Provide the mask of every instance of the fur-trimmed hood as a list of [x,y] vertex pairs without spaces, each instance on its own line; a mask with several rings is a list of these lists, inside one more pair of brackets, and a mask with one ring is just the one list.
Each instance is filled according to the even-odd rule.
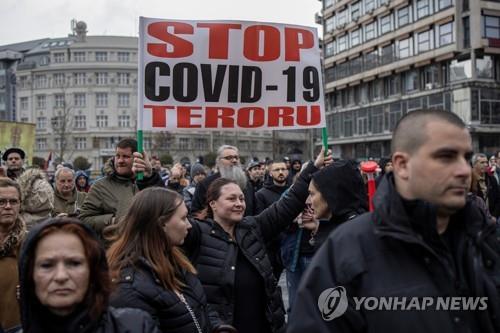
[[18,250],[20,246],[26,235],[26,225],[24,221],[21,216],[19,216],[14,223],[13,229],[9,233],[3,243],[0,244],[0,258],[4,257],[9,256],[17,255]]

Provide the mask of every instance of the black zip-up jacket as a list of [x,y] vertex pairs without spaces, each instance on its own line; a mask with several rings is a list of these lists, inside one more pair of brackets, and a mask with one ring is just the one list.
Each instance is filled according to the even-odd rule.
[[256,192],[255,195],[256,209],[255,213],[258,214],[262,212],[265,209],[270,206],[275,202],[279,200],[284,192],[288,189],[289,185],[281,186],[275,185],[272,181],[268,183],[264,183],[263,188]]
[[313,172],[318,171],[312,162],[308,166],[302,173],[299,179],[284,197],[255,217],[248,216],[234,226],[235,240],[220,227],[214,220],[194,221],[184,244],[184,248],[195,265],[198,272],[198,276],[205,290],[208,302],[219,314],[222,321],[229,324],[233,323],[234,301],[235,267],[239,250],[254,267],[255,267],[264,281],[267,304],[264,312],[273,332],[284,332],[285,326],[284,316],[285,312],[280,291],[264,244],[274,238],[290,224],[299,213],[303,210],[308,193],[307,188]]
[[[121,271],[118,287],[113,294],[111,300],[111,304],[116,307],[125,307],[138,308],[147,312],[156,320],[161,331],[167,333],[187,333],[198,332],[194,321],[185,305],[173,291],[165,289],[161,284],[160,280],[155,276],[154,272],[146,259],[142,258],[134,267],[130,266]],[[186,272],[183,275],[183,281],[187,286],[183,288],[182,292],[186,300],[192,309],[203,332],[211,333],[213,327],[217,326],[221,323],[216,313],[208,308],[206,297],[202,286],[197,277],[190,273]]]
[[255,181],[257,182],[252,181],[248,175],[247,176],[247,183],[246,187],[244,191],[245,201],[246,205],[245,212],[244,216],[253,216],[257,214],[256,207],[256,193],[261,189],[263,185],[263,181]]
[[[485,214],[471,202],[453,216],[444,235],[438,235],[436,227],[436,210],[433,205],[419,200],[406,201],[396,192],[392,173],[382,179],[374,200],[375,211],[361,216],[337,228],[316,255],[304,276],[299,288],[290,318],[288,333],[316,332],[381,332],[449,333],[453,332],[484,333],[500,332],[500,269],[499,244],[495,231],[495,225],[488,224]],[[356,309],[353,297],[372,297],[432,297],[436,302],[436,297],[488,297],[488,310],[466,311],[438,311],[432,308],[422,311],[413,310],[399,311]],[[318,304],[319,295],[327,288],[345,287],[348,302],[345,313],[329,321],[323,320]],[[323,314],[328,315],[327,307],[323,304]]]

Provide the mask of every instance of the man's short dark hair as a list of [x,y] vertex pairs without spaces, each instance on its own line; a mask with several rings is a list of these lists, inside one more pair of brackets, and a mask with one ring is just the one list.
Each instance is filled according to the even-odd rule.
[[398,122],[394,130],[391,145],[391,152],[401,151],[409,153],[413,153],[421,147],[426,140],[427,136],[425,129],[425,127],[428,122],[433,120],[445,122],[456,126],[462,129],[466,127],[465,123],[455,113],[436,109],[428,110],[424,109],[422,110],[412,111],[403,116]]
[[121,149],[130,148],[132,149],[132,153],[137,151],[137,141],[133,138],[123,138],[125,139],[120,140],[117,145],[116,147]]

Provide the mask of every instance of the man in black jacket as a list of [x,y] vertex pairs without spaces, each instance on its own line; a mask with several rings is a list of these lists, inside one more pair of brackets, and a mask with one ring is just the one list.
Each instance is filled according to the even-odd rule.
[[284,191],[289,187],[287,184],[287,179],[289,171],[286,167],[285,162],[273,162],[270,166],[270,172],[269,170],[270,179],[264,183],[263,187],[255,194],[256,200],[256,214],[258,214],[271,205],[276,201],[279,200]]
[[[489,223],[480,209],[466,199],[471,177],[469,161],[472,154],[472,144],[470,135],[461,119],[451,112],[421,110],[409,113],[400,120],[394,132],[392,143],[392,159],[394,170],[383,179],[374,198],[375,210],[339,226],[330,236],[313,260],[300,285],[291,315],[288,332],[425,332],[429,333],[466,332],[500,332],[499,276],[500,272],[499,246],[495,234],[495,226]],[[472,302],[476,305],[467,309],[465,302]]]
[[255,196],[258,191],[262,188],[263,184],[264,173],[260,162],[251,160],[247,167],[247,179],[248,177],[247,185],[244,191],[246,207],[245,212],[245,216],[251,216],[256,215],[256,200]]
[[495,177],[487,172],[488,166],[488,160],[486,155],[482,153],[477,153],[473,155],[472,160],[473,172],[476,174],[477,182],[476,186],[477,190],[476,194],[484,200],[489,210],[490,214],[496,218],[500,217],[500,198],[499,187]]

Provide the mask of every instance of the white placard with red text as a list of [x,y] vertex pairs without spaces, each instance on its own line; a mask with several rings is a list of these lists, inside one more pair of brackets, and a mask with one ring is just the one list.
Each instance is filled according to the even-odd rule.
[[294,129],[325,127],[325,115],[319,44],[316,28],[284,24],[240,21],[183,21],[140,17],[139,57],[138,130],[171,130],[194,129],[215,130],[258,129]]

